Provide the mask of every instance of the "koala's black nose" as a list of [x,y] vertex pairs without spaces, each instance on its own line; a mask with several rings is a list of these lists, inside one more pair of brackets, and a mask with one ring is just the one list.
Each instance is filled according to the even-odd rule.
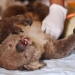
[[19,52],[20,52],[24,51],[28,44],[27,42],[26,44],[26,41],[22,39],[22,40],[19,41],[16,46],[16,50]]

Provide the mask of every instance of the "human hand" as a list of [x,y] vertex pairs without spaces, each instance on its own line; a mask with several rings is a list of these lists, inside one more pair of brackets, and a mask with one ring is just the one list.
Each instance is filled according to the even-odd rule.
[[64,21],[66,17],[67,11],[68,10],[63,7],[59,5],[55,4],[51,5],[51,7],[49,9],[49,13],[45,19],[43,20],[41,29],[47,34],[51,36],[52,38],[57,39],[58,39],[61,34],[62,34],[64,27]]

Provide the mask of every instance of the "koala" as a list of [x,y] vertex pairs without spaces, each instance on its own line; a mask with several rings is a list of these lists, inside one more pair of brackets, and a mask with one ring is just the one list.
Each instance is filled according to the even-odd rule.
[[20,27],[22,29],[23,33],[16,34],[12,35],[9,35],[2,43],[0,47],[0,67],[10,70],[35,70],[43,67],[47,64],[43,63],[43,61],[41,60],[48,59],[56,59],[65,57],[69,55],[75,47],[75,29],[73,30],[73,34],[72,34],[66,38],[61,39],[57,40],[55,40],[48,35],[43,32],[42,33],[41,26],[41,22],[39,21],[34,21],[31,26],[27,25],[27,26],[22,25],[18,25],[18,27]]
[[[26,17],[26,20],[23,19],[23,18],[18,21],[18,23],[18,25],[16,22],[16,26],[21,29],[22,32],[20,32],[17,34],[10,35],[1,43],[0,50],[0,67],[10,70],[35,70],[43,67],[47,65],[41,60],[48,59],[57,59],[65,57],[69,55],[75,47],[75,29],[74,29],[72,34],[69,36],[65,38],[57,40],[55,40],[50,36],[44,33],[41,29],[42,20],[45,18],[42,16],[46,16],[48,13],[49,12],[45,13],[45,8],[44,10],[43,6],[39,5],[37,5],[39,4],[34,2],[33,4],[29,4],[31,5],[33,10],[31,10],[29,6],[27,9],[27,13],[21,15],[25,16],[25,15],[32,19],[33,22],[29,21]],[[6,19],[10,20],[5,23],[8,24],[11,22],[10,18],[13,19],[12,18],[10,15],[7,19],[7,16]],[[27,23],[28,24],[23,24],[23,25],[20,23],[19,22],[20,21]],[[14,24],[16,20],[11,20],[13,21],[13,25]],[[40,6],[40,10],[35,7],[39,7]],[[5,10],[10,14],[12,13],[9,13],[9,10]],[[2,23],[5,21],[3,21],[2,21],[4,18],[1,19]],[[5,16],[6,16],[6,14],[2,14]],[[18,17],[13,15],[15,19],[15,17]],[[41,12],[42,10],[43,12],[43,13]],[[11,27],[12,29],[14,28],[12,27]],[[18,13],[17,10],[16,12]],[[34,4],[36,5],[33,5]],[[38,14],[39,13],[41,14]],[[31,25],[28,25],[29,24]]]

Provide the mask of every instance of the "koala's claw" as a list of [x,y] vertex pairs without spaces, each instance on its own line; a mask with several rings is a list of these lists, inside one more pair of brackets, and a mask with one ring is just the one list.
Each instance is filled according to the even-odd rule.
[[22,30],[22,29],[18,27],[14,27],[14,30],[12,30],[12,34],[19,34],[21,32],[25,32],[23,31]]
[[30,70],[34,70],[42,68],[45,66],[46,66],[46,64],[42,62],[37,61],[35,62],[31,62],[30,64],[26,65],[24,65],[24,69],[30,71]]
[[24,24],[25,26],[30,25],[31,26],[33,22],[30,18],[26,17],[24,21],[26,22]]

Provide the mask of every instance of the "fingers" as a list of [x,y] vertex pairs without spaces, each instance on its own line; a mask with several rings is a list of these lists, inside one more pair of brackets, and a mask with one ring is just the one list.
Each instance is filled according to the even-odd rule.
[[[63,30],[62,29],[64,28],[59,27],[57,24],[49,22],[51,23],[48,24],[44,22],[43,21],[42,28],[41,26],[42,31],[49,35],[50,36],[54,39],[58,39],[61,34]],[[57,25],[57,26],[56,27],[56,25]]]
[[53,39],[57,39],[57,35],[55,31],[55,30],[48,28],[47,27],[45,33],[52,37]]
[[51,28],[50,37],[51,35],[53,39],[58,39],[62,33],[61,29],[57,28],[52,30]]
[[44,24],[41,28],[43,32],[44,32],[50,36],[54,39],[58,39],[61,33],[61,31],[57,28],[54,29],[50,27],[48,27],[45,25]]

